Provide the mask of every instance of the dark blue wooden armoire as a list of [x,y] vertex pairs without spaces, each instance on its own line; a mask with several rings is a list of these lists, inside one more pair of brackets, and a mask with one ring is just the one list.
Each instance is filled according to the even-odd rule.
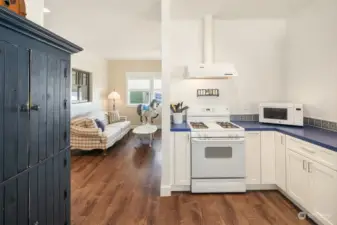
[[70,92],[70,55],[83,49],[30,21],[15,14],[0,6],[0,225],[70,225]]

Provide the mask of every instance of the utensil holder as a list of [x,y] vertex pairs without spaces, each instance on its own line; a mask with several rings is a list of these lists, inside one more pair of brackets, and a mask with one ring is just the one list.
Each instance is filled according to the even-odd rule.
[[173,123],[176,124],[182,124],[183,122],[183,113],[173,113]]

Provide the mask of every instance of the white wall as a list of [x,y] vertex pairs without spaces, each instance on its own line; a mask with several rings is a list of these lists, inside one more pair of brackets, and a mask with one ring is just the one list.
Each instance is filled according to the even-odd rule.
[[[95,54],[88,50],[87,46],[83,45],[80,39],[76,39],[69,31],[75,27],[62,26],[64,25],[58,22],[55,18],[57,17],[52,10],[51,14],[46,15],[45,20],[45,27],[55,33],[75,43],[85,49],[82,52],[72,55],[71,59],[72,67],[73,68],[86,71],[92,73],[91,82],[92,82],[91,95],[92,102],[76,104],[72,104],[71,112],[72,116],[76,116],[100,110],[106,110],[107,108],[108,84],[108,61],[101,56]],[[51,17],[52,14],[55,17]]]
[[[266,101],[279,101],[284,99],[284,82],[282,82],[282,59],[286,26],[286,21],[282,19],[267,19],[263,20],[215,20],[215,62],[229,62],[235,64],[240,76],[229,80],[181,80],[182,66],[192,63],[200,63],[202,59],[202,30],[201,21],[192,20],[178,21],[173,22],[171,38],[171,55],[173,68],[171,90],[171,101],[183,101],[187,104],[191,105],[200,104],[220,104],[227,105],[230,109],[232,113],[258,113],[258,103]],[[196,90],[199,88],[216,88],[220,89],[220,98],[211,98],[207,97],[201,98],[196,98]]]
[[288,19],[287,24],[288,28],[287,37],[287,52],[286,56],[287,62],[285,66],[287,73],[288,100],[305,104],[305,116],[329,120],[337,122],[337,24],[337,0],[316,0],[300,12]]
[[27,19],[28,19],[42,26],[44,25],[44,15],[43,11],[44,7],[44,0],[27,0],[25,1],[26,5]]
[[105,59],[86,51],[80,53],[73,55],[71,59],[72,61],[72,68],[74,68],[86,71],[92,73],[91,81],[92,83],[91,96],[92,102],[88,103],[74,104],[72,105],[71,112],[72,116],[75,116],[103,109],[107,109],[108,82],[108,63]]

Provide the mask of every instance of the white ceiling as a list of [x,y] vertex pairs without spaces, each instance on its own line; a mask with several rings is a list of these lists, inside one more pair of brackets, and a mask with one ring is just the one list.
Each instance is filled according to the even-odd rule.
[[103,0],[99,1],[79,0],[45,0],[45,6],[49,8],[52,12],[45,16],[45,26],[55,32],[75,42],[89,51],[111,59],[160,59],[160,52],[161,48],[160,41],[160,0]]
[[211,14],[220,19],[230,20],[239,19],[253,19],[276,18],[285,18],[289,16],[309,4],[315,0],[173,0],[172,9],[172,19],[193,19],[202,18],[206,14]]
[[[45,20],[45,26],[50,29],[82,46],[89,51],[110,59],[160,59],[161,40],[160,17],[161,4],[160,0],[103,0],[99,1],[79,0],[45,0],[45,6],[51,10],[51,13],[46,15]],[[172,0],[172,19],[199,19],[205,14],[213,14],[219,19],[270,18],[284,18],[295,12],[313,0]]]

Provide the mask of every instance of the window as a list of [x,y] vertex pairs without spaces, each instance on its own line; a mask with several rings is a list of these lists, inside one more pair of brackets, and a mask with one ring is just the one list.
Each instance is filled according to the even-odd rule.
[[91,82],[90,77],[91,79],[91,75],[89,72],[81,71],[73,68],[72,73],[72,93],[71,97],[72,103],[82,103],[89,102],[90,100],[90,88]]
[[160,74],[156,73],[128,73],[126,77],[127,77],[127,87],[128,105],[131,106],[135,106],[141,104],[148,104],[154,99],[158,100],[160,103],[162,100],[161,85],[161,81]]

